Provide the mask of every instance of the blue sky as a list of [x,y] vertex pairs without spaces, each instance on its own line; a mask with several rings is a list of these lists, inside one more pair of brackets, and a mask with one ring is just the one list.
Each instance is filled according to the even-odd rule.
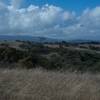
[[42,36],[50,37],[54,38],[71,39],[95,39],[100,40],[100,0],[0,0],[0,34],[8,34],[23,35]]
[[74,11],[78,11],[76,12],[81,13],[84,9],[88,8],[92,8],[100,5],[100,0],[24,0],[23,2],[23,6],[29,6],[30,4],[39,5],[49,4],[62,7],[64,9]]

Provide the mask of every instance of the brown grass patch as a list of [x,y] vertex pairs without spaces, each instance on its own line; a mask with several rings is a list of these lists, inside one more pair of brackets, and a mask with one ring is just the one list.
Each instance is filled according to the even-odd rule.
[[11,70],[7,69],[0,69],[0,100],[100,100],[100,74],[95,74],[95,75],[87,73],[83,74],[66,72],[66,73],[57,72],[45,71],[39,69],[29,70],[21,70],[15,69]]

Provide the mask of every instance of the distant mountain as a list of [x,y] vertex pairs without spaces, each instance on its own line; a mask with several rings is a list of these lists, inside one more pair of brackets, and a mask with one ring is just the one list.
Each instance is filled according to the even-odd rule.
[[91,43],[89,44],[93,43],[96,44],[100,44],[100,41],[98,40],[88,40],[78,39],[80,40],[77,39],[75,40],[70,40],[67,42],[73,43],[77,43],[75,44],[80,43],[89,43],[87,44]]
[[49,38],[47,37],[36,37],[25,35],[21,36],[23,35],[0,35],[0,41],[5,41],[3,40],[12,41],[19,40],[23,41],[27,41],[40,42],[56,42],[61,41],[61,40]]
[[12,41],[19,40],[23,41],[27,41],[40,42],[42,43],[47,42],[59,42],[64,41],[72,43],[82,43],[95,42],[99,42],[100,44],[100,40],[96,39],[98,40],[86,39],[70,39],[64,40],[66,39],[62,40],[64,39],[57,39],[45,37],[37,37],[25,35],[0,35],[0,41],[5,41],[3,40]]

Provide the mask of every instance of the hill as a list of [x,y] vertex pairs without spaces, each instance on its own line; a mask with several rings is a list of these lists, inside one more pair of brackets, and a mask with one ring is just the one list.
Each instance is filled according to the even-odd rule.
[[0,67],[3,68],[28,68],[26,69],[37,68],[37,67],[39,68],[41,67],[48,70],[62,70],[79,71],[84,72],[88,71],[95,72],[99,72],[100,70],[100,45],[98,44],[69,44],[64,42],[60,43],[55,43],[51,44],[45,43],[39,44],[41,43],[35,43],[27,41],[14,41],[9,42],[5,41],[7,42],[1,42],[0,47]]
[[46,42],[53,42],[62,41],[58,39],[56,39],[45,37],[38,37],[26,35],[0,35],[0,41],[5,41],[3,40],[12,41],[18,40],[22,41],[26,41],[39,42],[43,43]]

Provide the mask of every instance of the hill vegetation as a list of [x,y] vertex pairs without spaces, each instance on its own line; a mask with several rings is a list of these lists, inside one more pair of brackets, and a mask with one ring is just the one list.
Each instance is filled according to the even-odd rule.
[[24,68],[28,69],[35,68],[41,68],[41,67],[48,70],[62,70],[77,71],[84,72],[88,71],[93,72],[100,72],[100,53],[99,48],[100,50],[100,45],[98,44],[70,44],[63,41],[62,43],[42,43],[44,44],[29,42],[28,40],[27,42],[23,41],[17,41],[15,42],[9,42],[1,43],[0,46],[0,68]]

